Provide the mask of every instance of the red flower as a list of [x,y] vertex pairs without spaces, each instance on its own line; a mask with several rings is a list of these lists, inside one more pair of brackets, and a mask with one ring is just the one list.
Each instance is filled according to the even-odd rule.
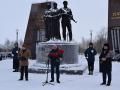
[[63,54],[64,53],[64,49],[63,51],[62,49],[58,51],[59,54]]
[[51,57],[58,58],[59,57],[58,53],[50,53],[49,56]]

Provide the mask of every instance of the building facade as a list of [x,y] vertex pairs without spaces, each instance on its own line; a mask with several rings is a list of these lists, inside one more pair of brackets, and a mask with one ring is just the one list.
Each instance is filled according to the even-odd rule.
[[119,51],[120,53],[120,0],[109,0],[108,15],[108,40],[112,49],[114,50],[112,51],[117,51],[118,52]]

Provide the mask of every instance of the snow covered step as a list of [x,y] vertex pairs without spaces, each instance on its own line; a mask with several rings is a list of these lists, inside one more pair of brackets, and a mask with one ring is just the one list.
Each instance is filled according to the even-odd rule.
[[[84,65],[84,66],[77,64],[67,64],[65,65],[61,65],[60,68],[60,73],[63,74],[76,75],[82,75],[84,71],[85,71],[87,66]],[[37,65],[34,65],[29,68],[29,72],[32,73],[40,73],[45,74],[47,70],[47,68],[45,64],[41,64]],[[50,72],[50,67],[48,71]]]

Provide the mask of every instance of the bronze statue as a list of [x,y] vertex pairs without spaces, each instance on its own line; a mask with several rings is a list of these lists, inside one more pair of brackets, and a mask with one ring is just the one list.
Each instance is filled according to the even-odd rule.
[[48,5],[47,7],[47,11],[46,9],[44,17],[46,30],[45,33],[46,31],[46,37],[47,41],[51,40],[49,39],[56,40],[54,39],[61,40],[60,31],[60,25],[59,21],[61,17],[62,19],[61,21],[63,33],[63,38],[66,42],[66,27],[68,30],[68,34],[67,34],[69,37],[69,41],[72,41],[72,33],[71,20],[72,20],[76,23],[78,23],[74,20],[71,9],[67,7],[68,3],[69,2],[65,1],[63,3],[64,7],[60,9],[57,8],[57,3],[55,3],[53,4],[53,8],[51,8],[51,5]]
[[52,25],[51,21],[52,23],[51,14],[51,5],[49,3],[47,6],[47,10],[46,10],[44,15],[45,29],[45,33],[46,41],[49,41],[51,37],[52,33],[51,29],[52,31],[52,29],[51,25],[52,27],[51,23]]
[[68,30],[69,41],[72,41],[72,33],[71,20],[72,20],[76,23],[78,23],[74,20],[71,9],[67,7],[68,3],[69,2],[65,1],[63,3],[64,7],[60,9],[60,11],[62,19],[61,24],[62,24],[62,28],[63,32],[62,31],[63,35],[63,38],[66,42],[66,27]]
[[59,23],[60,18],[59,9],[57,7],[57,3],[55,3],[53,4],[52,15],[52,25],[53,29],[52,27],[53,33],[53,39],[61,40],[60,31],[60,21]]

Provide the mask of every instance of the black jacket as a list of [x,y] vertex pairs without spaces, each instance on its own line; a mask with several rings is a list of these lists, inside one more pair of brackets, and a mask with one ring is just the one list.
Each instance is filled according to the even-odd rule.
[[[112,56],[110,51],[107,53],[101,52],[100,57],[99,55],[100,65],[100,72],[111,72],[112,70]],[[105,62],[104,60],[103,62],[102,58],[106,58]],[[108,55],[109,55],[109,56],[108,57]]]
[[18,59],[18,53],[19,49],[20,48],[16,47],[15,48],[14,47],[12,51],[13,57],[13,59]]
[[89,48],[87,49],[86,49],[84,53],[87,60],[91,62],[94,62],[95,58],[95,56],[97,53],[95,49],[93,48]]

